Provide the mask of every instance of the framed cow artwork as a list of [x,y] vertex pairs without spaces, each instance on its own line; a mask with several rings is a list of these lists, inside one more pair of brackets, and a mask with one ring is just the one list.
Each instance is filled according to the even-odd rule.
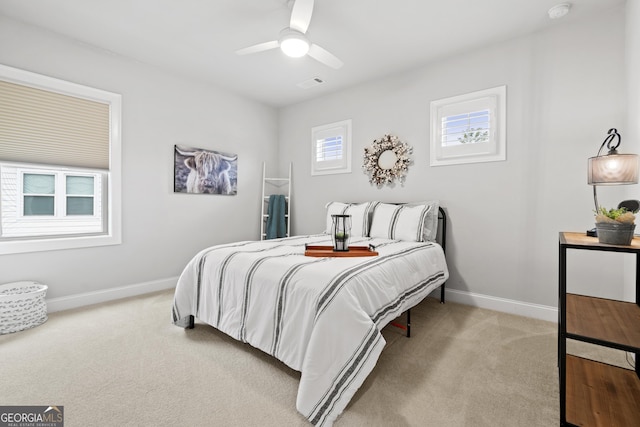
[[237,154],[231,154],[180,145],[174,145],[174,192],[187,193],[237,195]]

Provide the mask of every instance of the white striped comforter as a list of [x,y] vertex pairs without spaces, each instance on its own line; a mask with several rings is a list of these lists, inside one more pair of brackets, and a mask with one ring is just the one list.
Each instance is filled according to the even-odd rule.
[[374,367],[385,344],[380,331],[388,322],[419,302],[449,277],[442,249],[438,244],[361,238],[350,244],[373,244],[380,255],[372,257],[318,258],[304,256],[304,243],[331,245],[328,235],[313,235],[263,241],[249,241],[213,246],[198,253],[188,264],[179,278],[174,297],[173,323],[185,327],[190,314],[236,339],[250,344],[275,357],[302,374],[297,399],[297,409],[314,425],[331,426]]

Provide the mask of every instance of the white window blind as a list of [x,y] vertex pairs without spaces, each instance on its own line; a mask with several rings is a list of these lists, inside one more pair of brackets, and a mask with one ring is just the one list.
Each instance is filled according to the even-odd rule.
[[442,118],[442,146],[448,146],[462,144],[470,144],[475,143],[488,142],[491,129],[491,123],[490,110],[484,109],[485,110],[471,112],[450,116],[446,116]]
[[317,162],[337,160],[341,160],[343,156],[343,142],[342,135],[338,135],[317,140],[317,144],[316,159]]
[[0,127],[0,160],[36,164],[44,164],[103,169],[109,169],[109,104],[53,92],[15,83],[0,80]]

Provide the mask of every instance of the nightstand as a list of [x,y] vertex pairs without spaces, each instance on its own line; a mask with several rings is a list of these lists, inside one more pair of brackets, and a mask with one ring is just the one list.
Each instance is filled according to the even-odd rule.
[[[582,233],[561,232],[559,238],[559,315],[558,354],[560,393],[560,426],[640,426],[640,369],[638,365],[640,350],[640,238],[634,238],[630,246],[599,244],[597,237],[589,237]],[[566,261],[567,249],[603,251],[636,254],[636,288],[635,303],[568,293],[566,287]],[[634,353],[636,357],[635,371],[567,354],[566,345],[568,339],[580,341]]]

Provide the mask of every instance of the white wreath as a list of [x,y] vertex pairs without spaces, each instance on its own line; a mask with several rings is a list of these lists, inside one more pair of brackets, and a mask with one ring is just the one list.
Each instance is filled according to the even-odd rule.
[[[403,185],[406,173],[411,162],[409,155],[412,154],[412,147],[395,136],[386,134],[383,138],[375,140],[371,146],[364,149],[364,163],[363,167],[364,171],[370,175],[369,182],[380,187],[385,184],[392,184],[396,179]],[[380,166],[379,161],[380,156],[385,152],[390,150],[396,155],[396,163],[390,169],[384,169]]]

